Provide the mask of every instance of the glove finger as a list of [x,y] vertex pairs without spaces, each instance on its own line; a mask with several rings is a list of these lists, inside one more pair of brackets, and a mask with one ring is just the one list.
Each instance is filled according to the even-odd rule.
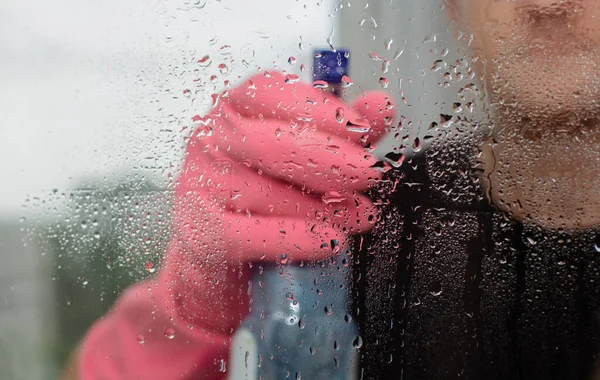
[[[205,153],[199,154],[194,161],[193,166],[197,169],[194,173],[186,169],[186,177],[180,180],[181,186],[186,185],[188,191],[202,194],[206,197],[212,196],[230,212],[254,214],[276,217],[285,216],[313,219],[320,219],[324,222],[337,225],[346,231],[353,232],[361,232],[370,229],[369,216],[373,214],[372,204],[368,198],[360,194],[353,195],[342,191],[333,191],[318,197],[308,194],[293,186],[257,173],[244,165],[234,162],[218,152],[215,157]],[[190,162],[186,167],[191,167]]]
[[215,263],[224,262],[228,263],[276,261],[282,258],[282,253],[292,260],[320,260],[336,253],[334,248],[342,249],[346,247],[348,234],[332,226],[306,218],[292,217],[277,217],[226,212],[213,197],[202,192],[189,192],[175,199],[173,223],[175,241],[186,246],[194,255],[204,257],[200,262]]
[[266,121],[238,117],[232,113],[224,112],[213,120],[216,129],[220,129],[224,138],[218,141],[219,150],[236,161],[249,163],[251,167],[278,179],[295,184],[303,189],[323,193],[327,191],[343,189],[347,191],[366,190],[373,181],[380,178],[381,173],[371,167],[377,160],[362,148],[334,136],[330,136],[320,131],[303,131],[299,134],[283,122],[274,120]]
[[307,123],[314,125],[321,131],[360,144],[362,136],[370,134],[371,123],[337,97],[326,91],[316,89],[306,83],[286,83],[286,78],[283,74],[276,72],[270,72],[269,76],[261,75],[254,76],[238,87],[229,92],[226,100],[234,111],[247,118],[260,118],[287,121],[298,124]]
[[375,141],[383,136],[394,122],[395,110],[395,106],[391,95],[385,92],[379,91],[370,91],[354,100],[351,107],[359,114],[361,118],[368,120],[370,124],[370,138]]
[[347,234],[335,228],[323,224],[311,223],[305,218],[283,217],[275,218],[256,215],[250,217],[233,213],[225,213],[223,218],[224,234],[224,241],[227,254],[227,261],[232,262],[249,261],[253,262],[268,261],[276,261],[281,259],[283,254],[291,260],[320,260],[335,254],[334,248],[344,248],[347,243]]
[[[292,185],[281,181],[264,174],[258,174],[256,169],[249,168],[243,163],[236,162],[216,150],[212,155],[205,153],[199,154],[194,161],[193,166],[198,169],[193,172],[186,170],[186,178],[182,178],[179,182],[188,184],[188,190],[199,191],[214,195],[221,203],[226,205],[229,211],[237,212],[246,210],[263,215],[279,215],[303,217],[322,208],[326,204],[320,199],[310,194],[303,193]],[[198,180],[201,176],[202,180]]]

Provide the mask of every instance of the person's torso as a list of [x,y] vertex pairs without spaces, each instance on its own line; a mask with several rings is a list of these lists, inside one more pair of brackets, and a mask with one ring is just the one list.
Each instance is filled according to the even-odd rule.
[[422,156],[405,161],[400,168],[388,172],[383,186],[371,195],[383,204],[374,232],[356,242],[361,248],[355,256],[354,277],[355,314],[359,320],[364,344],[362,350],[362,379],[578,379],[587,377],[599,348],[600,328],[597,312],[600,308],[600,241],[593,230],[574,235],[562,232],[545,231],[535,226],[514,222],[489,205],[482,191],[466,150],[446,146],[431,150]]

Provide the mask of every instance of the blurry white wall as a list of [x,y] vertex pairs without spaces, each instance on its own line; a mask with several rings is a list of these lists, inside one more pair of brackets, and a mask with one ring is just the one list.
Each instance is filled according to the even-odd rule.
[[[193,115],[206,113],[212,94],[222,91],[225,79],[234,84],[240,78],[272,67],[298,73],[301,62],[307,64],[306,80],[313,48],[326,46],[334,25],[333,0],[263,0],[255,2],[243,0],[49,0],[3,0],[0,4],[0,159],[1,196],[0,201],[0,250],[0,339],[3,358],[0,362],[2,378],[37,380],[54,378],[57,368],[53,368],[45,345],[49,336],[57,338],[50,306],[54,303],[49,272],[54,264],[52,257],[43,256],[44,247],[37,247],[30,232],[32,224],[64,218],[60,210],[48,206],[56,189],[56,197],[86,179],[113,178],[116,173],[141,172],[164,185],[177,172],[184,138]],[[298,59],[294,66],[287,63],[290,55]],[[198,60],[208,55],[209,59],[201,65]]]

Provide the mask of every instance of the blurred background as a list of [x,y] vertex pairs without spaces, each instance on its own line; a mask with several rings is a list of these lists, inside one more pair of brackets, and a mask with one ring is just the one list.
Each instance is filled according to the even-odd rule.
[[186,138],[194,127],[193,117],[209,111],[212,96],[249,75],[273,69],[296,73],[309,82],[314,48],[350,48],[352,96],[359,96],[361,91],[378,88],[389,92],[399,105],[398,113],[408,121],[401,137],[393,126],[385,143],[379,146],[379,154],[400,150],[409,156],[413,138],[426,134],[430,121],[451,108],[456,89],[439,61],[454,62],[460,55],[448,30],[442,1],[436,0],[319,0],[168,0],[96,0],[6,1],[0,2],[0,129],[0,175],[3,183],[0,201],[0,372],[5,379],[55,379],[65,361],[92,322],[104,314],[125,286],[155,273],[169,237],[169,189],[179,170]]

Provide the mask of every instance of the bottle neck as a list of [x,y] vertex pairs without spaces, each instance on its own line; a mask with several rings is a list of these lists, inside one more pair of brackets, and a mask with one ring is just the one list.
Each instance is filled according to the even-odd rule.
[[345,93],[341,83],[330,83],[329,86],[331,93],[335,95],[337,97],[341,99],[345,99]]
[[346,98],[346,92],[344,88],[341,83],[328,83],[326,88],[320,88],[320,91],[326,92],[331,94],[343,100],[347,99]]

